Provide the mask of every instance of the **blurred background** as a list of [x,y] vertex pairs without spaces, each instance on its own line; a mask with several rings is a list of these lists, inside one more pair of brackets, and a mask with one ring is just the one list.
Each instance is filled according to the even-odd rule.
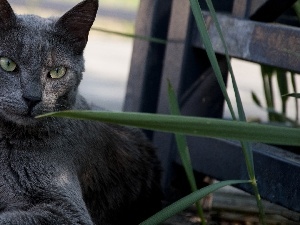
[[[86,66],[86,71],[79,91],[86,97],[89,102],[96,106],[102,107],[114,111],[121,111],[123,106],[126,90],[127,81],[129,72],[133,43],[133,39],[92,30],[89,39],[85,52]],[[268,120],[268,115],[264,107],[259,107],[254,101],[251,94],[252,90],[261,100],[264,100],[264,92],[261,73],[259,65],[252,63],[244,62],[233,58],[232,63],[245,108],[246,114],[249,120],[260,121],[264,121]],[[120,32],[133,34],[135,20],[139,4],[139,0],[99,0],[100,7],[94,27]],[[36,14],[43,17],[56,16],[60,16],[75,5],[81,1],[79,0],[8,0],[18,14]],[[286,107],[289,109],[287,115],[291,117],[295,117],[295,107],[294,100],[289,100]],[[275,107],[280,111],[281,105],[278,87],[274,84],[274,93],[276,93],[275,103]],[[230,97],[234,100],[234,93],[232,89],[231,81],[229,79],[228,84],[228,89]],[[229,117],[229,113],[227,107],[225,107],[224,117]],[[299,84],[299,76],[297,76],[297,83]]]

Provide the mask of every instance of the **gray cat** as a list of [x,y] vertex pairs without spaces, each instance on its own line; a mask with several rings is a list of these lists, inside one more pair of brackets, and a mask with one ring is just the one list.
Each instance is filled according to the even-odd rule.
[[77,92],[84,68],[83,52],[87,42],[89,31],[94,21],[98,6],[98,0],[84,0],[58,19],[45,19],[32,15],[16,16],[7,0],[0,0],[0,225],[49,225],[136,224],[160,209],[160,184],[159,164],[152,147],[145,139],[141,132],[133,129],[102,123],[53,118],[35,119],[36,115],[54,111],[72,109],[88,109],[86,102]]

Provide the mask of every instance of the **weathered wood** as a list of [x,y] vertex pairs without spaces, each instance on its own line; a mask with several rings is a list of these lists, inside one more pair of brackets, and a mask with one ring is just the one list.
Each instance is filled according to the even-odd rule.
[[[212,70],[207,73],[207,68],[211,67],[205,51],[196,49],[193,51],[191,40],[192,36],[192,30],[193,19],[189,1],[173,1],[171,18],[168,36],[168,40],[177,40],[167,44],[166,55],[164,63],[163,75],[161,81],[157,113],[169,114],[168,87],[168,82],[170,82],[175,90],[179,99],[181,99],[181,104],[193,104],[194,112],[189,111],[182,111],[186,115],[192,115],[214,117],[221,117],[223,109],[223,95],[221,94],[219,86]],[[153,140],[154,144],[159,150],[158,155],[161,160],[164,173],[162,180],[165,194],[169,193],[168,189],[172,178],[172,165],[177,155],[177,151],[174,147],[174,136],[170,134],[155,132]],[[223,74],[225,80],[227,76],[227,67],[226,65]],[[185,97],[197,96],[194,102]],[[222,62],[223,56],[218,58]],[[203,87],[203,84],[207,84],[207,87]],[[212,94],[211,89],[215,89]]]
[[[168,38],[169,39],[178,41],[174,43],[168,43],[166,51],[166,55],[164,63],[163,74],[161,81],[158,103],[157,113],[167,114],[169,113],[168,100],[167,85],[168,79],[178,94],[184,64],[187,63],[186,56],[187,46],[191,44],[189,41],[191,13],[189,3],[188,1],[173,1]],[[162,165],[163,171],[162,183],[165,195],[167,195],[172,171],[171,166],[176,154],[171,147],[174,142],[173,136],[170,134],[155,132],[153,139],[153,144],[159,149],[158,154]]]
[[[270,24],[254,22],[247,20],[239,19],[224,15],[218,15],[218,19],[223,32],[223,34],[230,56],[245,60],[278,67],[297,72],[300,72],[300,33],[298,28],[276,24]],[[205,13],[205,19],[214,49],[217,53],[224,54],[224,49],[214,24],[208,13]],[[195,47],[203,48],[200,38],[199,32],[195,31],[193,38],[193,43]]]
[[[150,41],[136,39],[134,43],[131,64],[124,107],[125,111],[156,112],[156,107],[162,68],[163,67],[165,48],[166,45],[148,42]],[[158,0],[142,0],[140,4],[136,21],[136,34],[141,36],[161,38],[162,39],[166,39],[168,28],[171,4],[172,0],[166,0],[162,1]]]
[[[260,190],[260,194],[262,198],[290,209],[300,212],[300,207],[299,203],[300,195],[300,156],[293,153],[290,153],[278,148],[263,144],[252,144],[252,148],[254,156],[254,164],[258,185]],[[188,137],[188,141],[193,167],[197,171],[211,176],[219,180],[249,179],[241,147],[238,142],[234,142],[216,139],[193,137]],[[252,193],[252,189],[251,185],[238,185],[238,187],[248,192]],[[180,159],[177,157],[177,163],[180,164]],[[281,196],[277,196],[279,192]]]
[[248,12],[248,8],[247,6],[248,0],[235,0],[234,3],[233,7],[232,14],[233,15],[237,17],[242,18],[247,17]]
[[[210,66],[191,13],[189,1],[179,1],[142,0],[137,23],[137,30],[139,35],[152,36],[156,34],[169,40],[165,48],[144,41],[136,40],[135,44],[125,105],[125,110],[130,111],[169,113],[168,104],[167,83],[169,79],[181,101],[182,112],[187,115],[214,117],[220,116],[223,100],[219,95],[216,83],[212,76],[205,73]],[[230,56],[263,64],[279,67],[300,73],[300,28],[250,21],[249,18],[262,21],[275,20],[294,0],[281,1],[277,0],[235,0],[234,9],[234,15],[248,20],[239,19],[229,16],[233,1],[224,1],[214,0],[214,5],[218,12],[226,13],[218,16],[228,48]],[[300,157],[265,145],[254,146],[254,156],[257,178],[262,197],[299,212],[300,193],[298,189],[300,185]],[[248,179],[243,156],[239,145],[215,139],[194,139],[188,138],[193,162],[194,169],[220,179]],[[153,141],[158,149],[158,155],[162,163],[163,173],[163,185],[165,193],[168,193],[168,189],[172,175],[173,163],[179,164],[173,135],[155,132]],[[219,62],[223,62],[224,56],[224,50],[210,16],[204,12],[207,25]],[[281,4],[270,17],[265,13],[277,4]],[[166,17],[157,17],[156,11],[165,12]],[[239,187],[251,193],[251,185]],[[160,27],[167,28],[169,24],[168,34],[163,32]],[[205,1],[200,1],[201,8],[205,9]],[[242,8],[236,4],[242,1]],[[227,74],[226,67],[223,73]],[[163,4],[165,8],[159,9]],[[144,15],[149,14],[150,18]]]

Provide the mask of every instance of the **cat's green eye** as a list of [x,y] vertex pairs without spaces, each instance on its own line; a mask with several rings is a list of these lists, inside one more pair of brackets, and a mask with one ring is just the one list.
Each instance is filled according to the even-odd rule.
[[49,72],[49,77],[53,79],[57,79],[61,78],[66,74],[67,70],[64,66],[59,66],[61,67],[58,67],[54,69]]
[[12,60],[6,57],[0,57],[0,65],[2,69],[8,72],[12,72],[16,70],[17,66],[15,62]]

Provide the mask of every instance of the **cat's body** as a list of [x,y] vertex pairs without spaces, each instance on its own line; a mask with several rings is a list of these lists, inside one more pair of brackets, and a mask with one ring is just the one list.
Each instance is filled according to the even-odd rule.
[[153,149],[140,132],[134,129],[102,123],[55,118],[35,119],[34,116],[48,112],[69,109],[88,109],[86,102],[77,92],[84,68],[82,53],[86,44],[89,30],[94,20],[98,5],[98,0],[87,0],[76,6],[59,19],[43,19],[36,16],[16,16],[6,0],[0,0],[0,157],[0,225],[46,225],[63,224],[67,225],[116,224],[136,224],[159,209],[160,205],[159,165]]

